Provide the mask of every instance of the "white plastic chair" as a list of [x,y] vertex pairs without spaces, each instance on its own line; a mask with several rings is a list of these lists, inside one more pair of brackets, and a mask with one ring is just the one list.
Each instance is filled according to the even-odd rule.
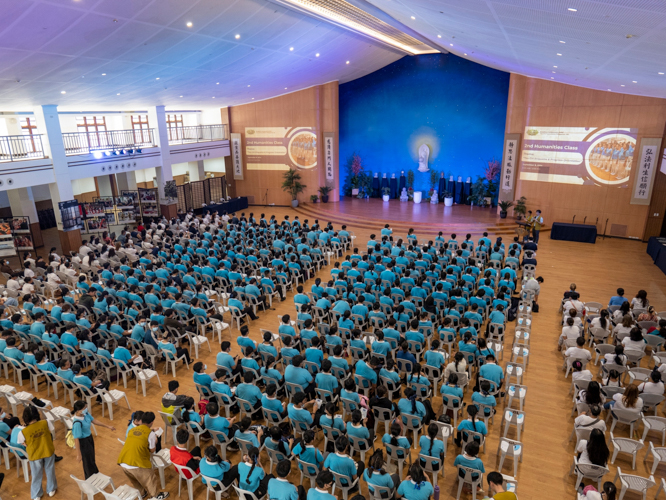
[[157,453],[151,455],[151,461],[153,469],[157,469],[159,474],[161,486],[162,490],[165,490],[166,486],[165,473],[166,468],[173,464],[170,459],[170,452],[168,447],[162,449]]
[[527,390],[527,386],[517,385],[519,384],[513,384],[508,387],[505,395],[506,407],[511,408],[515,399],[519,402],[519,408],[522,412],[525,402],[526,394]]
[[[172,464],[178,473],[178,494],[180,497],[181,491],[181,486],[182,480],[186,481],[188,492],[188,496],[189,500],[194,500],[194,492],[193,494],[194,484],[193,486],[194,481],[200,477],[200,474],[196,473],[190,468],[186,466],[181,466],[176,464]],[[190,478],[186,478],[185,472],[189,472]]]
[[26,483],[30,482],[30,478],[29,469],[30,471],[29,462],[26,452],[24,450],[14,447],[10,445],[8,450],[13,453],[16,459],[17,471],[17,477],[19,477],[21,468],[23,469],[24,479]]
[[614,430],[617,423],[625,424],[630,426],[630,436],[633,436],[634,428],[634,424],[643,417],[642,411],[638,413],[629,410],[621,409],[616,409],[612,408],[609,414],[612,418],[612,424],[610,429],[611,435]]
[[[342,491],[343,500],[348,500],[349,491],[353,488],[359,484],[359,476],[352,482],[348,476],[341,474],[339,474],[331,470],[330,472],[334,475],[334,484],[332,489],[332,493],[335,497],[335,489],[338,488]],[[347,483],[345,486],[342,482],[343,478]]]
[[211,491],[214,495],[216,500],[221,500],[222,494],[228,490],[234,483],[230,484],[229,486],[225,487],[223,483],[217,479],[209,477],[202,475],[202,479],[205,481],[207,489],[206,492],[206,500],[208,500]]
[[111,493],[107,493],[106,491],[100,491],[105,498],[105,500],[140,500],[142,499],[140,491],[128,485],[124,484],[117,488]]
[[615,483],[618,479],[620,480],[621,488],[618,498],[618,500],[623,500],[624,497],[627,491],[635,491],[642,494],[643,500],[646,500],[647,496],[647,490],[656,485],[654,478],[652,475],[648,478],[640,476],[622,473],[620,466],[617,469],[616,475],[613,481]]
[[649,442],[649,447],[644,458],[644,463],[647,463],[648,456],[652,455],[654,462],[651,470],[651,474],[654,474],[660,462],[666,462],[666,447],[659,447],[655,448],[654,444],[651,442]]
[[135,375],[136,381],[136,392],[138,392],[139,381],[141,384],[144,398],[146,395],[146,383],[150,383],[153,378],[157,378],[160,388],[162,388],[162,384],[157,371],[149,369],[142,369],[138,367],[133,367]]
[[113,491],[115,489],[115,485],[110,477],[100,473],[96,473],[85,480],[81,480],[73,475],[69,477],[76,482],[81,492],[81,500],[84,500],[84,494],[88,500],[92,500],[96,494],[106,489],[110,485]]
[[643,435],[641,439],[645,441],[647,436],[650,431],[655,431],[661,433],[662,439],[662,447],[666,446],[666,418],[662,417],[650,416],[645,416],[643,419],[644,430]]
[[506,437],[511,426],[515,426],[516,430],[516,440],[520,441],[521,432],[524,428],[525,420],[525,413],[519,410],[511,409],[506,409],[503,414],[502,422],[501,426],[504,428],[503,433],[503,437]]
[[117,404],[120,400],[124,399],[126,402],[128,410],[132,411],[125,392],[118,390],[112,390],[108,391],[103,389],[98,389],[98,393],[99,393],[102,399],[102,404],[103,418],[104,416],[104,405],[108,406],[109,418],[111,420],[113,420],[113,405]]
[[[464,484],[470,484],[473,500],[476,500],[476,496],[477,488],[483,486],[483,473],[479,470],[459,465],[457,468],[458,470],[457,476],[458,482],[458,486],[456,499],[459,500]],[[475,479],[472,478],[473,474],[479,476]]]
[[579,464],[578,461],[577,456],[574,456],[573,463],[570,471],[570,475],[575,472],[577,474],[576,485],[580,484],[584,478],[586,478],[596,482],[598,491],[602,491],[602,482],[605,475],[609,473],[609,468],[591,464]]
[[632,457],[632,469],[636,470],[636,457],[639,450],[643,448],[644,444],[643,441],[637,441],[632,439],[615,437],[611,431],[611,439],[614,449],[611,460],[611,464],[614,464],[617,455],[621,452],[630,454]]
[[499,458],[498,469],[501,472],[504,462],[507,457],[512,458],[514,463],[514,477],[517,476],[518,468],[518,463],[523,461],[523,445],[518,441],[512,440],[505,438],[500,438],[497,454]]

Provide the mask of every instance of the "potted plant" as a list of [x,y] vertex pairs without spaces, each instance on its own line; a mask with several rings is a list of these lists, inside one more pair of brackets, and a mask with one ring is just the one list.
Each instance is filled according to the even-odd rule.
[[284,172],[283,177],[283,181],[282,186],[283,191],[291,193],[292,199],[292,207],[295,208],[298,206],[298,201],[297,197],[299,193],[303,192],[306,186],[300,182],[301,180],[301,175],[296,169],[290,169]]
[[372,192],[372,172],[361,172],[358,176],[358,188],[357,199],[364,199],[368,198]]
[[497,179],[501,173],[501,165],[500,161],[493,158],[493,159],[489,161],[484,173],[486,182],[484,196],[486,205],[492,206],[492,202],[497,192],[498,185],[497,184]]
[[485,201],[486,183],[484,176],[478,176],[476,181],[471,184],[470,190],[470,194],[468,197],[468,199],[472,205],[476,205],[481,207],[485,206],[486,200]]
[[502,219],[506,219],[507,217],[509,207],[510,208],[514,205],[512,201],[499,201],[498,205],[500,209],[500,218]]
[[310,199],[312,203],[317,203],[319,200],[319,196],[315,194],[310,196]]
[[412,200],[414,199],[414,189],[415,175],[413,170],[409,169],[407,172],[406,180],[407,192],[409,199]]
[[452,193],[448,191],[444,191],[443,195],[444,199],[445,207],[450,207],[453,205],[454,201],[453,195]]
[[388,187],[383,187],[382,190],[382,198],[384,202],[388,202],[390,199],[390,188]]
[[321,199],[322,203],[327,203],[329,200],[329,194],[328,194],[333,188],[329,186],[324,185],[319,188],[319,192],[321,195]]
[[361,158],[355,152],[351,158],[351,169],[352,177],[351,181],[352,187],[352,196],[360,194],[359,193],[361,181],[361,178],[364,166]]
[[526,215],[527,211],[526,202],[526,197],[522,196],[521,197],[520,199],[516,201],[514,208],[514,214],[517,214],[517,219],[519,220]]

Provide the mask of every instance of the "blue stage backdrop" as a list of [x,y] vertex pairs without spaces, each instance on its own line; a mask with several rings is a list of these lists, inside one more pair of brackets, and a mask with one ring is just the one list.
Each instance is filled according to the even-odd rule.
[[398,178],[401,170],[415,170],[415,190],[429,190],[430,172],[418,172],[418,147],[425,142],[430,148],[429,169],[475,180],[492,157],[500,160],[502,155],[510,74],[487,67],[450,54],[431,55],[407,56],[366,76],[339,86],[340,146],[340,186],[344,184],[346,176],[345,164],[349,156],[355,152],[362,158],[366,170],[389,176],[394,173]]

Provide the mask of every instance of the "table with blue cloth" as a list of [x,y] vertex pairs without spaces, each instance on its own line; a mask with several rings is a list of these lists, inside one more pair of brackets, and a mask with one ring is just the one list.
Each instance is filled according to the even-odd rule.
[[249,205],[247,197],[238,197],[222,203],[209,204],[208,206],[194,209],[195,215],[200,215],[209,210],[212,214],[215,210],[221,215],[225,212],[229,214],[242,210],[247,209]]
[[648,242],[647,248],[647,252],[653,260],[655,264],[659,267],[664,274],[666,274],[666,238],[655,237],[651,237]]
[[554,222],[550,234],[550,238],[554,240],[559,240],[589,243],[596,244],[597,230],[596,225],[574,224],[568,223]]

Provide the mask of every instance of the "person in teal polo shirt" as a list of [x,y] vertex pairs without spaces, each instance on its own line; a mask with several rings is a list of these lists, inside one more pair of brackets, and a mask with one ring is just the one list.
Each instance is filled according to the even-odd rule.
[[282,459],[277,465],[276,470],[277,478],[273,478],[268,481],[267,491],[269,500],[304,500],[306,497],[303,486],[296,486],[289,482],[288,477],[291,471],[291,461],[287,459]]
[[427,479],[420,464],[413,464],[409,469],[409,477],[405,480],[401,482],[396,494],[396,499],[417,500],[427,500],[433,495],[434,489],[431,483]]
[[98,420],[94,419],[87,409],[87,402],[78,400],[74,403],[73,408],[74,415],[72,419],[72,437],[78,441],[77,452],[77,461],[82,462],[85,479],[89,478],[93,475],[99,472],[96,463],[94,442],[91,431],[91,425],[94,425],[106,428],[112,431],[116,431],[115,427],[106,424]]
[[310,488],[307,495],[307,500],[336,500],[338,498],[328,492],[334,483],[334,476],[329,470],[323,470],[318,473],[316,480],[316,488]]

